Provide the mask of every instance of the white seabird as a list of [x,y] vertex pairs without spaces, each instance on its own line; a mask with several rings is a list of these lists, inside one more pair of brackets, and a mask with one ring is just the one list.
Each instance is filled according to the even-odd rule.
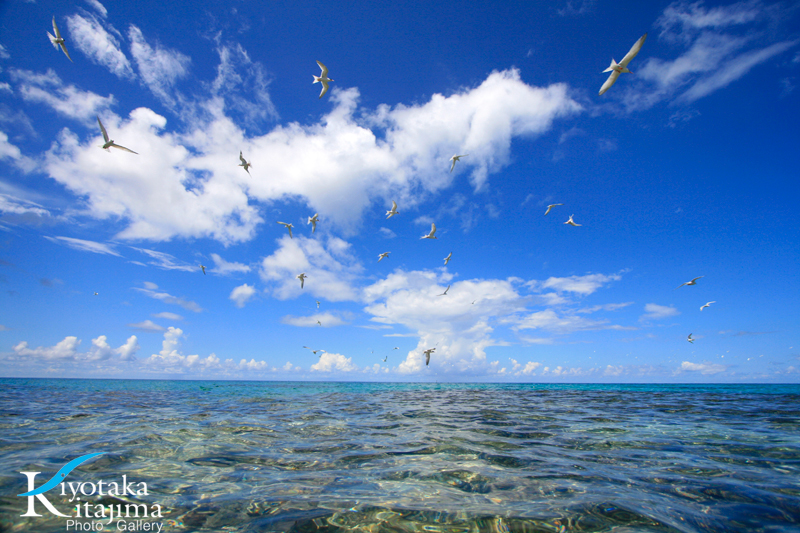
[[65,42],[61,35],[56,23],[55,16],[54,16],[52,21],[55,37],[48,32],[47,33],[48,37],[55,48],[58,49],[60,44],[61,48],[70,61],[72,61],[70,56],[65,45]]
[[687,339],[689,341],[687,342],[693,343],[695,339],[692,338],[692,333],[690,333]]
[[253,166],[245,160],[241,151],[240,150],[239,158],[241,162],[238,166],[242,166],[247,173],[249,174],[249,166]]
[[570,215],[569,219],[564,223],[575,227],[582,226],[581,224],[576,224],[573,220],[574,214],[572,215]]
[[290,238],[293,238],[292,234],[292,230],[293,226],[291,223],[286,223],[278,221],[277,223],[283,225],[288,229],[290,236]]
[[611,72],[610,76],[602,86],[599,92],[600,96],[609,89],[616,81],[620,73],[632,73],[627,67],[628,63],[638,54],[647,36],[646,32],[642,37],[640,37],[630,50],[618,64],[613,58],[610,66],[602,72]]
[[432,352],[434,352],[436,348],[431,348],[433,349],[429,349],[422,352],[426,355],[426,366],[428,366]]
[[204,275],[206,274],[205,271],[205,266],[201,264],[200,265],[200,266]]
[[319,76],[313,75],[314,79],[314,83],[318,82],[322,84],[323,88],[319,96],[320,99],[329,89],[328,82],[333,82],[334,80],[328,78],[328,69],[321,61],[316,61],[321,69],[321,75]]
[[388,256],[390,252],[385,252],[380,254],[379,253],[379,257],[378,262],[379,262],[384,258],[388,257]]
[[97,116],[98,123],[102,133],[104,139],[104,143],[101,148],[108,150],[111,147],[117,148],[138,155],[138,153],[123,146],[117,144],[112,140],[110,140],[108,135],[102,123]]
[[701,312],[704,308],[711,306],[709,305],[717,302],[715,301],[712,301],[708,302],[704,305],[700,307]]
[[447,265],[449,262],[452,256],[452,252],[450,252],[448,256],[445,258],[444,259],[444,265]]
[[421,239],[436,239],[435,235],[436,229],[435,223],[432,223],[432,228],[429,234],[425,235],[419,238]]
[[550,211],[553,207],[558,206],[562,206],[565,204],[559,203],[557,204],[552,204],[548,205],[547,209],[544,215],[546,216]]
[[397,206],[396,202],[392,201],[392,209],[386,212],[387,218],[388,219],[395,215],[400,213],[397,210]]
[[318,349],[316,350],[309,348],[311,347],[303,346],[303,348],[311,350],[314,355],[318,354],[317,353],[317,352],[321,352],[325,353],[325,350]]
[[316,301],[317,308],[319,309],[320,308],[320,304],[321,302],[320,301]]
[[700,277],[693,278],[691,281],[683,283],[674,289],[675,290],[684,286],[696,285],[696,280],[700,279],[701,278],[705,276],[698,276]]
[[304,286],[304,281],[307,277],[305,273],[302,273],[296,276],[297,279],[300,279],[301,283],[301,290]]
[[449,159],[452,161],[451,170],[451,174],[453,170],[456,162],[460,160],[460,158],[467,156],[469,154],[465,154],[461,155],[455,155]]
[[307,224],[312,224],[312,233],[316,232],[315,231],[316,224],[318,221],[318,215],[316,212],[313,217],[308,217],[308,221]]
[[448,285],[448,286],[442,294],[441,294],[437,296],[441,296],[446,295],[449,290],[451,286],[452,285]]

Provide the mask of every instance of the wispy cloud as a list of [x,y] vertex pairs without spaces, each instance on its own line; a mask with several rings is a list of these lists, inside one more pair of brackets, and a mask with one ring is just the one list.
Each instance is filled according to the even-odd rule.
[[138,27],[131,25],[128,32],[128,36],[131,42],[131,53],[143,82],[159,100],[169,108],[175,110],[176,94],[172,91],[176,81],[187,75],[189,66],[191,61],[189,57],[175,50],[169,50],[157,44],[153,46],[146,41],[142,32]]
[[168,304],[178,305],[189,311],[199,312],[204,311],[196,302],[173,296],[165,292],[157,292],[154,290],[146,288],[140,288],[134,287],[133,289],[142,293],[151,298],[156,299]]
[[649,303],[644,305],[645,314],[640,317],[639,321],[654,320],[659,320],[661,319],[679,315],[680,313],[677,309],[671,306],[664,306],[653,303]]
[[239,272],[244,273],[251,271],[251,266],[235,262],[228,262],[219,255],[212,252],[211,257],[215,264],[216,265],[212,271],[222,275]]
[[71,40],[79,50],[94,62],[104,67],[117,76],[124,79],[134,79],[135,75],[129,60],[122,51],[120,41],[121,34],[109,24],[102,21],[94,14],[86,12],[85,15],[75,14],[67,17],[67,25],[71,36]]
[[117,251],[113,249],[112,245],[91,241],[74,238],[60,236],[54,237],[45,236],[44,238],[52,242],[65,245],[76,250],[90,252],[100,254],[104,254],[122,257]]
[[126,326],[142,331],[149,332],[161,332],[167,329],[155,323],[148,319],[144,321],[136,323],[130,323]]
[[681,363],[680,369],[681,371],[696,372],[706,375],[711,375],[720,373],[726,371],[728,367],[726,365],[710,363],[696,363],[685,361]]
[[65,85],[57,74],[51,69],[42,74],[20,69],[11,69],[9,73],[12,79],[17,85],[19,93],[24,100],[44,104],[63,116],[81,121],[87,125],[95,120],[95,116],[102,111],[110,108],[115,102],[113,95],[104,97],[93,92],[82,90],[71,84]]

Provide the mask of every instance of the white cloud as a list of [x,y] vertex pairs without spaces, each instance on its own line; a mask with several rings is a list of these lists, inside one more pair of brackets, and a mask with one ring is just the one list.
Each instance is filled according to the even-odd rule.
[[695,363],[684,361],[680,366],[681,371],[700,372],[701,374],[708,375],[718,374],[727,370],[727,366],[719,364],[707,363]]
[[198,355],[185,355],[180,352],[180,343],[179,339],[183,336],[183,332],[180,328],[169,327],[164,334],[164,339],[162,342],[162,350],[157,354],[153,354],[143,362],[155,369],[171,373],[183,373],[189,370],[202,372],[209,369],[218,368],[222,368],[222,364],[218,356],[212,353],[207,358],[202,358]]
[[165,292],[157,292],[153,289],[145,288],[138,288],[134,287],[134,290],[138,291],[154,299],[162,301],[167,304],[178,305],[189,311],[200,312],[203,310],[196,302],[173,296]]
[[15,166],[27,173],[33,171],[37,166],[35,160],[23,155],[18,147],[8,142],[8,135],[0,130],[0,160],[5,159],[10,159]]
[[[157,318],[161,318],[169,320],[183,320],[182,316],[174,313],[168,312],[163,312],[159,313],[152,315]],[[153,288],[157,288],[157,285],[156,287]]]
[[242,308],[254,295],[256,291],[254,287],[245,283],[245,284],[234,288],[228,298],[233,301],[238,308]]
[[341,318],[330,313],[319,313],[309,316],[299,316],[299,317],[288,315],[281,318],[281,323],[301,327],[333,327],[348,324]]
[[580,331],[585,331],[609,329],[616,330],[628,330],[637,328],[626,327],[609,324],[607,320],[591,320],[581,317],[573,315],[565,315],[559,316],[553,309],[546,309],[541,311],[535,312],[522,317],[514,328],[515,330],[534,329],[541,329],[562,335]]
[[119,32],[109,25],[105,26],[95,15],[87,13],[86,16],[75,14],[66,18],[71,38],[70,42],[92,61],[106,68],[112,73],[121,78],[130,79],[136,78],[130,62],[121,49],[119,40],[113,35],[109,31],[120,37]]
[[64,244],[71,248],[81,251],[86,251],[94,253],[111,255],[119,257],[123,257],[113,249],[111,245],[85,240],[61,236],[53,237],[46,236],[44,237],[52,242]]
[[[558,84],[543,88],[525,85],[516,70],[492,73],[480,86],[446,97],[435,94],[428,103],[412,106],[379,106],[377,110],[359,109],[357,89],[333,90],[333,110],[308,127],[295,123],[278,126],[265,135],[247,138],[244,131],[211,99],[197,104],[185,131],[165,133],[166,119],[146,108],[135,109],[125,122],[107,112],[102,117],[111,138],[147,157],[123,153],[109,154],[97,149],[99,131],[84,141],[65,128],[45,159],[48,175],[86,200],[88,214],[99,219],[114,218],[128,223],[116,238],[160,241],[178,237],[211,237],[225,244],[250,240],[262,221],[260,205],[289,198],[305,201],[313,211],[326,213],[326,222],[347,234],[355,233],[365,210],[379,197],[387,203],[389,197],[410,208],[452,184],[458,173],[449,174],[447,162],[455,149],[471,150],[460,171],[469,173],[475,188],[485,187],[489,176],[509,163],[512,138],[545,133],[556,119],[580,112],[580,106],[567,95],[567,85]],[[236,166],[235,154],[241,149],[253,159],[253,179]],[[261,162],[269,161],[269,179],[257,179]],[[225,76],[208,90],[223,91],[232,82]],[[303,154],[316,153],[312,161]],[[325,177],[315,170],[325,167]]]
[[359,367],[352,362],[352,358],[348,358],[340,354],[335,354],[326,352],[321,355],[318,362],[310,367],[310,371],[325,372],[354,372],[359,371]]
[[180,270],[190,272],[198,270],[199,266],[190,265],[178,261],[175,257],[170,254],[147,249],[135,248],[134,249],[143,253],[155,260],[148,263],[150,264],[166,270]]
[[606,275],[600,274],[589,274],[584,276],[556,277],[551,277],[543,282],[530,282],[531,287],[540,287],[546,289],[553,289],[560,291],[574,292],[585,296],[591,294],[604,285],[613,281],[618,281],[622,277],[618,274]]
[[18,356],[33,360],[56,361],[81,361],[94,362],[110,360],[114,354],[118,354],[121,361],[130,361],[135,360],[135,354],[139,347],[135,336],[131,336],[125,344],[116,349],[111,348],[105,335],[101,335],[91,341],[93,345],[88,352],[78,352],[78,347],[82,341],[73,336],[68,336],[54,346],[48,347],[28,348],[28,342],[22,341],[12,348]]
[[74,336],[69,336],[51,347],[40,347],[33,349],[28,348],[28,343],[24,340],[12,348],[18,355],[37,359],[54,360],[72,360],[76,358],[77,352],[77,348],[81,341]]
[[8,214],[21,215],[30,214],[41,217],[48,217],[52,216],[49,211],[31,202],[2,194],[0,194],[0,213]]
[[755,66],[796,46],[800,40],[770,42],[774,31],[764,31],[764,24],[768,27],[781,17],[782,7],[774,5],[766,7],[759,2],[740,2],[732,5],[707,8],[700,2],[675,2],[666,9],[655,25],[662,29],[659,38],[685,49],[675,60],[665,60],[655,57],[646,58],[636,72],[636,80],[631,80],[627,88],[618,92],[628,110],[646,109],[665,99],[679,103],[688,104],[702,98],[742,77]]
[[677,309],[671,306],[664,306],[653,303],[649,303],[644,306],[645,314],[640,317],[639,321],[652,320],[657,320],[679,315],[680,313]]
[[217,75],[213,82],[209,84],[211,93],[214,98],[223,101],[228,111],[233,111],[242,122],[249,126],[256,126],[257,123],[266,119],[278,119],[278,114],[268,92],[270,77],[261,63],[252,61],[244,48],[239,44],[222,44],[218,42],[217,51],[220,62],[217,68]]
[[142,80],[149,89],[168,107],[174,110],[174,105],[176,97],[172,90],[175,82],[187,74],[190,62],[190,58],[177,51],[164,49],[159,44],[154,47],[147,43],[141,31],[137,26],[131,25],[128,32],[128,36],[131,42],[131,53],[135,61]]
[[[336,237],[329,237],[324,241],[298,236],[292,239],[287,234],[279,239],[277,251],[262,260],[260,274],[263,281],[275,286],[271,292],[274,297],[283,300],[309,293],[317,297],[323,296],[330,301],[357,300],[358,293],[354,285],[363,268],[350,252],[350,244]],[[300,281],[295,277],[302,272],[306,273],[308,278],[301,290]]]
[[86,0],[86,2],[94,8],[103,18],[107,17],[107,9],[97,0]]
[[155,323],[148,319],[142,322],[136,323],[130,323],[126,325],[128,326],[142,331],[153,332],[158,332],[165,331],[165,328]]
[[51,68],[44,74],[35,73],[31,71],[18,69],[10,69],[11,78],[18,83],[18,90],[23,99],[27,101],[45,104],[61,115],[81,121],[86,125],[95,121],[95,117],[103,111],[110,108],[115,102],[113,95],[104,97],[90,91],[84,91],[72,85],[65,85],[56,73]]
[[230,273],[241,272],[243,273],[251,271],[251,267],[241,263],[225,261],[221,256],[212,252],[211,257],[216,266],[212,271],[219,274],[225,275]]

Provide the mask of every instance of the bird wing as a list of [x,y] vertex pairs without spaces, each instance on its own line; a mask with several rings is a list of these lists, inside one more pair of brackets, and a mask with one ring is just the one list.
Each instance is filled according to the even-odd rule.
[[289,232],[290,236],[290,238],[293,238],[292,232],[292,228],[291,225],[288,225],[286,226]]
[[425,352],[426,356],[426,366],[428,365],[430,360],[431,352],[427,351]]
[[57,39],[61,39],[61,35],[56,23],[55,16],[54,16],[52,21],[54,32],[56,36]]
[[639,38],[629,51],[619,63],[619,66],[626,67],[629,62],[638,54],[644,43],[648,34],[646,33],[641,37]]
[[432,228],[430,234],[430,236],[433,236],[435,234],[436,230],[436,228],[435,223],[432,223]]
[[456,156],[455,156],[451,158],[452,163],[451,167],[451,171],[449,172],[452,172],[454,168],[456,161]]
[[321,76],[322,78],[327,77],[328,72],[328,68],[321,62],[320,61],[316,61],[320,67],[321,69]]
[[68,52],[64,42],[61,42],[60,44],[61,48],[70,61],[72,61],[72,60]]
[[240,151],[239,157],[241,162],[242,162],[242,166],[246,165],[247,163],[243,156],[242,152]]
[[601,95],[607,91],[611,86],[613,86],[619,76],[620,73],[616,71],[612,71],[605,83],[602,86],[598,94]]
[[327,92],[329,87],[327,82],[323,80],[320,80],[321,84],[322,84],[323,88],[319,96],[319,98],[323,98],[321,97]]
[[696,280],[701,278],[705,276],[699,276],[701,277],[697,277],[691,280],[691,282],[695,282]]
[[397,205],[395,201],[392,201],[392,211],[396,211],[397,207]]
[[545,214],[546,216],[549,213],[553,206],[548,206],[546,211]]
[[115,143],[110,146],[112,147],[129,152],[138,155],[138,153],[130,149]]
[[102,133],[105,142],[109,142],[109,137],[102,123],[99,118],[100,117],[97,117],[98,123]]

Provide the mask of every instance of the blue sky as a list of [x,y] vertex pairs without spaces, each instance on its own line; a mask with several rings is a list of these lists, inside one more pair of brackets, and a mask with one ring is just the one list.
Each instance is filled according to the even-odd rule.
[[[304,380],[620,382],[800,382],[800,233],[797,216],[800,133],[800,5],[788,2],[465,2],[277,4],[261,2],[8,2],[0,3],[0,354],[3,376]],[[642,34],[649,34],[641,51],[609,91],[598,97],[611,58],[619,61]],[[97,115],[114,141],[139,153],[103,150]],[[54,15],[73,62],[48,42]],[[330,91],[319,99],[317,59],[329,67]],[[252,165],[249,175],[239,164],[239,150]],[[435,222],[437,239],[420,239]],[[467,154],[450,173],[452,155]],[[293,223],[293,239],[277,221]],[[386,220],[393,200],[401,213]],[[422,351],[436,348],[426,368]],[[320,214],[315,233],[306,221]],[[696,285],[675,288],[700,275]],[[572,213],[579,228],[564,224]],[[307,273],[304,289],[295,276]]]

